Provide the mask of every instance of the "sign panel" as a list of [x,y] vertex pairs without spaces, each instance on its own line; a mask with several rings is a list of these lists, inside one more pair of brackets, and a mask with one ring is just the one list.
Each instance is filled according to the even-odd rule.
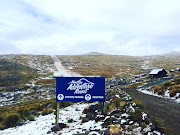
[[56,101],[66,101],[77,102],[82,101],[93,102],[97,101],[101,102],[105,102],[105,78],[103,77],[56,77]]

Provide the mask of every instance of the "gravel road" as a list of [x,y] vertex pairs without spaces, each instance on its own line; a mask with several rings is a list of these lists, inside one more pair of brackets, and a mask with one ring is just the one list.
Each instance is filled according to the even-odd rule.
[[51,56],[52,60],[54,60],[54,65],[55,65],[57,69],[56,76],[73,77],[81,77],[83,76],[79,74],[66,69],[62,66],[61,61],[55,56]]
[[170,135],[179,135],[180,133],[180,104],[169,101],[158,97],[150,96],[152,95],[147,95],[136,90],[132,88],[128,88],[130,89],[121,89],[127,92],[130,95],[135,98],[140,100],[145,104],[147,112],[150,116],[151,117],[155,117],[159,118],[163,120],[166,127],[169,127],[170,131]]

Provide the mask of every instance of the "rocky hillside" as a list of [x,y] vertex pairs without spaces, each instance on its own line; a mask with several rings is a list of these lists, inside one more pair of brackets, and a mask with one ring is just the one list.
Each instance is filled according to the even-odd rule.
[[[41,134],[45,135],[48,134],[52,135],[56,134],[69,135],[69,134],[74,135],[98,135],[102,134],[107,135],[124,134],[135,134],[142,135],[146,134],[159,135],[166,132],[165,130],[159,127],[158,123],[152,123],[148,116],[143,110],[144,107],[142,102],[138,100],[132,98],[127,94],[119,89],[114,87],[113,89],[108,89],[106,93],[106,101],[104,106],[100,103],[89,103],[91,104],[83,103],[75,103],[70,106],[65,108],[61,108],[60,111],[59,128],[54,125],[55,117],[53,113],[52,114],[44,113],[43,110],[48,110],[47,108],[43,109],[42,114],[34,119],[26,120],[23,124],[16,127],[3,130],[0,131],[0,134],[7,135],[18,135],[19,133],[24,134]],[[30,111],[30,116],[35,115],[34,112],[36,111]],[[42,111],[37,111],[36,110],[37,114]],[[18,120],[17,123],[18,125]]]

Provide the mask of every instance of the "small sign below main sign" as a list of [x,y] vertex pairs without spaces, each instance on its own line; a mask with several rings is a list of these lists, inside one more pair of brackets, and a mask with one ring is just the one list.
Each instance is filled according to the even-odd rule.
[[103,77],[56,77],[56,101],[65,101],[78,102],[82,101],[93,102],[97,101],[101,102],[105,102],[105,78]]

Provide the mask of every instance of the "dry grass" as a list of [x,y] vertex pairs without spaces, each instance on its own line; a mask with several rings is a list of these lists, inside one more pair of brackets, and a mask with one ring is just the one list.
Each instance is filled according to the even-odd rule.
[[180,78],[178,77],[170,81],[164,83],[158,84],[160,85],[152,86],[151,88],[160,95],[164,95],[165,91],[169,89],[169,93],[171,97],[173,97],[178,93],[180,93]]
[[[103,55],[99,56],[95,55],[88,55],[84,56],[58,56],[62,62],[63,66],[67,67],[65,68],[72,67],[73,67],[73,71],[77,72],[85,76],[94,75],[105,76],[103,77],[109,78],[113,76],[122,76],[126,75],[127,76],[131,76],[131,74],[135,74],[139,73],[138,69],[140,68],[142,60],[140,57],[125,56],[109,55]],[[130,71],[132,72],[129,72]]]
[[37,81],[36,80],[35,85],[47,86],[51,85],[49,86],[55,86],[56,82],[56,79],[42,79]]

